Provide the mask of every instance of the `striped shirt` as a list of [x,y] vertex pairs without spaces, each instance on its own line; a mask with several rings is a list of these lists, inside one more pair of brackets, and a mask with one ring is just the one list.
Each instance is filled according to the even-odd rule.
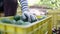
[[27,0],[19,0],[20,4],[21,4],[21,8],[22,12],[30,10],[28,8],[28,4]]

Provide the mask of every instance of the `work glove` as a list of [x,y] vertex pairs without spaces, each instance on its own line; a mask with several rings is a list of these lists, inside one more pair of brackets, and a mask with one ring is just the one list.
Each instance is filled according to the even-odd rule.
[[22,20],[32,22],[36,21],[36,16],[32,13],[30,13],[28,5],[28,1],[26,0],[20,0],[21,7],[22,13]]
[[37,20],[36,16],[32,13],[28,12],[30,11],[26,11],[22,13],[22,19],[26,21],[27,20],[29,22],[33,22],[37,21]]

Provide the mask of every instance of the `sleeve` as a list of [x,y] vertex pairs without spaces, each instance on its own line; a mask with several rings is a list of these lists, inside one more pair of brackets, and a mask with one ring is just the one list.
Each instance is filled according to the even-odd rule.
[[26,0],[19,0],[20,4],[21,4],[21,8],[22,12],[27,11],[29,11],[28,6],[28,1]]

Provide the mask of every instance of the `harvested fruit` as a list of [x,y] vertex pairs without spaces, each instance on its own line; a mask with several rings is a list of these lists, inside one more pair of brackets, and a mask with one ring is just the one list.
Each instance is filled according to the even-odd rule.
[[29,22],[25,22],[21,25],[28,25],[32,23]]
[[25,21],[19,20],[18,19],[17,23],[14,24],[22,25],[24,22]]
[[10,23],[12,21],[9,19],[5,18],[1,20],[3,23]]
[[32,21],[28,21],[28,16],[27,18],[26,16],[27,19],[22,19],[22,16],[17,15],[12,18],[2,18],[0,21],[0,23],[6,23],[19,25],[28,25],[37,21],[38,20],[44,19],[46,16],[39,16],[36,18],[33,17],[33,15],[29,17],[32,18],[30,20]]
[[11,20],[11,24],[15,24],[17,22],[15,20]]
[[15,15],[17,16],[14,16],[14,20],[18,21],[18,19],[19,21],[21,17],[19,15]]

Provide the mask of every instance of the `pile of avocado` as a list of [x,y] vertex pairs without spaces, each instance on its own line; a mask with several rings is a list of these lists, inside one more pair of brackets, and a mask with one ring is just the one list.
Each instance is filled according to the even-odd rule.
[[[22,16],[18,15],[15,15],[12,19],[6,18],[2,18],[0,21],[2,23],[7,23],[12,24],[23,25],[28,25],[35,22],[36,21],[38,21],[36,20],[32,20],[30,23],[28,20],[24,20],[23,21]],[[38,20],[40,20],[46,18],[44,17],[39,19]]]
[[[12,18],[14,19],[4,18],[0,20],[3,24],[4,23],[14,24],[21,25],[27,25],[32,23],[30,22],[29,22],[26,20],[22,20],[22,17],[20,15],[16,15]],[[33,21],[32,20],[32,22],[33,22]]]

